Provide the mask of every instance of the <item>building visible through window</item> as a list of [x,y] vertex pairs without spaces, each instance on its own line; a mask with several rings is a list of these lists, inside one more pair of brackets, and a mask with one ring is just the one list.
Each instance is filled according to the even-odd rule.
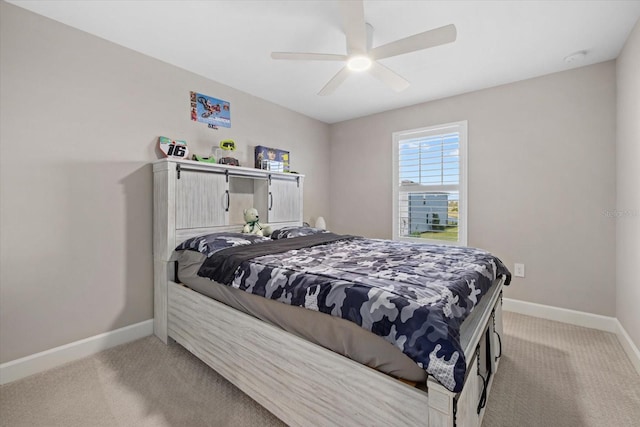
[[407,239],[466,245],[466,152],[467,142],[466,121],[431,127],[393,133],[394,207],[394,239]]

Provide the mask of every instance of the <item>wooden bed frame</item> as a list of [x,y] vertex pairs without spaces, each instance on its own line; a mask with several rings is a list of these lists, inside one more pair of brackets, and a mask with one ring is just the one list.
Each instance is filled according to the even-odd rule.
[[[177,195],[176,182],[181,170],[239,176],[271,181],[271,173],[254,169],[195,164],[191,162],[164,160],[154,164],[154,334],[167,344],[171,338],[183,346],[280,419],[291,426],[325,425],[374,426],[480,426],[484,407],[498,364],[501,351],[500,338],[502,334],[502,282],[497,283],[497,290],[490,295],[485,310],[476,314],[476,325],[463,340],[468,368],[464,387],[461,393],[452,393],[432,378],[428,378],[425,391],[409,385],[234,309],[175,282],[175,263],[172,259],[174,248],[183,240],[201,234],[224,231],[238,231],[240,226],[227,224],[189,228],[177,227],[176,217],[181,210],[187,209],[184,194]],[[299,185],[296,219],[280,222],[277,226],[302,224],[302,190]],[[254,194],[254,201],[269,200],[270,194]],[[254,186],[256,193],[265,190],[261,182]],[[200,197],[202,188],[195,184],[193,191]],[[229,208],[229,196],[226,192],[226,208]],[[300,179],[290,176],[281,179]],[[191,191],[182,187],[179,192]],[[223,196],[213,195],[222,201]]]

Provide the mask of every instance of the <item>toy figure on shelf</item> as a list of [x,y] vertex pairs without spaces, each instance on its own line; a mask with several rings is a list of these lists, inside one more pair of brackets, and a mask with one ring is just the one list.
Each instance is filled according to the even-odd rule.
[[246,223],[241,233],[254,234],[267,237],[271,235],[272,231],[271,227],[267,225],[260,224],[259,219],[259,215],[257,209],[253,208],[243,210],[244,215],[244,219]]

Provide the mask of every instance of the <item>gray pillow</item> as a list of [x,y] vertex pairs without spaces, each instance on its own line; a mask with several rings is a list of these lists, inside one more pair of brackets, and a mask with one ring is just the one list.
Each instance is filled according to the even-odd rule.
[[214,253],[223,249],[235,246],[252,244],[270,241],[269,238],[252,234],[224,232],[198,236],[186,240],[176,247],[176,251],[181,251],[186,250],[199,252],[209,257]]
[[329,231],[311,227],[303,226],[292,226],[288,227],[284,227],[280,229],[273,231],[270,237],[275,240],[279,239],[297,237],[311,235],[321,233],[326,233]]

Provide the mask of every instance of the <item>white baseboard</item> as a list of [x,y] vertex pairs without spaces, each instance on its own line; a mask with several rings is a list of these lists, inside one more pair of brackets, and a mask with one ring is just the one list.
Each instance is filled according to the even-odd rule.
[[507,298],[503,298],[503,310],[560,322],[599,330],[614,333],[617,337],[635,369],[640,375],[640,352],[626,331],[617,318],[573,310],[517,300]]
[[620,322],[616,318],[616,322],[619,328],[617,334],[619,340],[622,346],[632,363],[636,369],[636,370],[640,375],[640,351],[634,343],[629,335]]
[[503,298],[503,310],[560,322],[614,333],[618,332],[618,323],[616,318],[568,309],[545,305],[507,298]]
[[139,339],[153,334],[153,319],[145,321],[101,334],[38,353],[8,362],[0,364],[0,385],[8,383],[82,358],[87,357],[112,347]]

